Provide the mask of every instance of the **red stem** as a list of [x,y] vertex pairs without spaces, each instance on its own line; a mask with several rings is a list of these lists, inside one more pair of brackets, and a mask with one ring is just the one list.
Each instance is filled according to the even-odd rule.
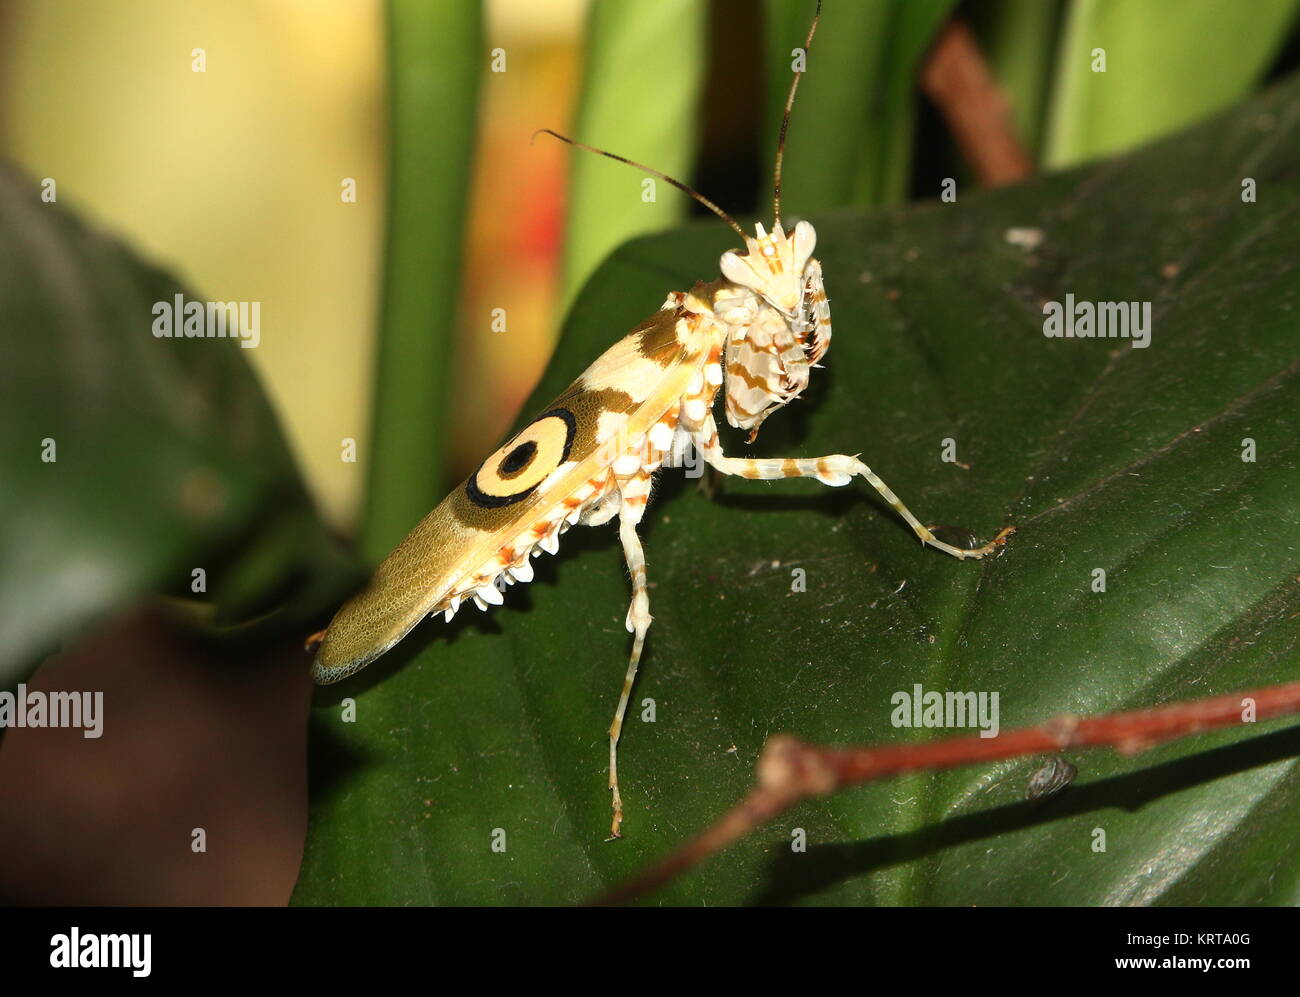
[[1298,682],[1141,710],[1083,718],[1065,714],[1040,725],[1017,729],[993,738],[962,736],[926,743],[863,748],[831,748],[809,745],[783,734],[767,740],[757,766],[758,784],[743,801],[695,838],[646,871],[599,899],[598,904],[622,903],[653,890],[808,797],[829,794],[850,786],[906,772],[939,769],[1080,747],[1110,746],[1124,754],[1135,754],[1158,743],[1204,731],[1300,712],[1300,686]]

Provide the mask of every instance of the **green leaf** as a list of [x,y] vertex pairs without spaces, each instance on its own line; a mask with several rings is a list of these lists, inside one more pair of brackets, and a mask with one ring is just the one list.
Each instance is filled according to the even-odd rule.
[[93,622],[160,588],[191,596],[192,571],[204,569],[207,592],[195,598],[207,621],[227,628],[271,613],[262,623],[273,630],[296,629],[338,595],[340,580],[351,571],[338,546],[327,536],[304,489],[278,425],[237,339],[159,338],[154,333],[157,304],[171,307],[177,294],[196,301],[175,279],[140,261],[113,239],[89,229],[41,197],[43,189],[30,179],[0,168],[0,522],[4,523],[0,578],[0,688],[17,682],[43,658]]
[[[1004,189],[896,212],[815,217],[835,323],[835,344],[806,398],[769,420],[753,448],[727,435],[730,450],[782,456],[859,451],[922,519],[964,526],[986,536],[1008,522],[1020,529],[999,558],[963,564],[926,550],[866,487],[728,480],[715,500],[669,472],[644,521],[654,623],[619,758],[627,815],[624,840],[607,844],[606,736],[628,653],[626,571],[612,529],[574,530],[501,609],[430,624],[347,686],[321,692],[314,718],[314,799],[308,849],[295,900],[301,903],[564,903],[582,901],[680,843],[743,796],[764,738],[781,730],[829,743],[894,743],[952,732],[894,728],[891,698],[919,683],[927,690],[998,692],[1002,730],[1071,713],[1137,708],[1295,678],[1300,530],[1295,329],[1300,297],[1293,238],[1300,205],[1300,82],[1294,80],[1232,114],[1129,158]],[[1072,754],[1081,776],[1064,794],[1034,806],[1022,801],[1036,758],[895,780],[807,803],[665,889],[654,900],[672,903],[990,904],[1297,903],[1300,862],[1291,838],[1300,810],[1296,731],[1276,722],[1187,739],[1129,759],[1105,751]],[[635,241],[608,260],[577,302],[553,363],[529,407],[535,411],[672,290],[711,276],[729,234],[716,224]],[[1042,303],[1065,297],[1153,303],[1152,344],[1044,337]],[[1009,228],[1039,227],[1043,242],[1029,251],[1005,237]],[[342,723],[339,696],[356,697],[356,722]],[[1242,176],[1258,181],[1258,202],[1242,202]],[[791,853],[792,829],[807,831],[809,852]],[[968,469],[938,458],[947,437]],[[656,723],[640,721],[644,700],[655,700]],[[794,568],[806,571],[807,592],[792,591]],[[1091,590],[1096,568],[1107,572],[1105,593]],[[1244,439],[1256,441],[1257,460],[1242,461]],[[492,851],[494,829],[505,831],[506,851]]]
[[[867,206],[906,200],[916,114],[916,77],[921,60],[952,5],[952,0],[864,0],[858,3],[826,5],[806,64],[810,70],[800,83],[797,108],[788,132],[783,180],[785,202],[805,214],[851,204]],[[770,145],[763,145],[764,152],[773,154],[790,82],[795,48],[802,48],[815,5],[804,0],[767,0],[764,8],[767,81],[766,108]]]
[[907,0],[895,4],[886,34],[888,41],[877,85],[878,95],[866,124],[853,204],[864,206],[903,204],[909,199],[917,114],[917,79],[923,60],[935,37],[943,26],[953,5],[952,0]]
[[[584,48],[585,64],[575,131],[576,139],[639,162],[688,183],[698,137],[698,105],[705,78],[705,27],[708,6],[689,0],[617,0],[592,5]],[[686,217],[689,203],[684,197],[624,165],[577,150],[572,159],[561,298],[565,311],[599,263],[619,244],[635,235],[668,227]],[[654,201],[643,198],[647,183],[656,185]]]
[[[806,65],[809,70],[800,82],[796,109],[787,135],[782,194],[787,204],[805,214],[850,204],[864,166],[866,135],[873,126],[880,86],[888,60],[890,22],[895,12],[896,0],[869,0],[859,3],[826,5]],[[765,140],[760,145],[769,181],[779,128],[791,79],[795,50],[803,48],[815,5],[807,0],[766,0],[764,8],[767,79]]]
[[372,444],[367,459],[367,493],[360,542],[368,557],[380,559],[446,488],[446,445],[440,434],[428,430],[445,419],[451,372],[450,361],[457,319],[464,224],[476,127],[477,100],[484,56],[481,3],[429,4],[421,0],[388,0],[388,25],[391,152],[383,320],[378,338]]
[[[1248,4],[1225,4],[1215,0],[1146,0],[1140,4],[1120,0],[1076,0],[1069,7],[1057,60],[1057,77],[1052,101],[1044,161],[1052,169],[1123,151],[1185,127],[1233,103],[1251,91],[1279,53],[1300,8],[1300,0],[1256,0]],[[1098,49],[1104,51],[1105,72],[1094,72]]]
[[1035,156],[1040,148],[1043,118],[1047,102],[1052,62],[1061,10],[1058,0],[991,0],[970,9],[978,35],[994,74],[1009,99],[1018,136]]

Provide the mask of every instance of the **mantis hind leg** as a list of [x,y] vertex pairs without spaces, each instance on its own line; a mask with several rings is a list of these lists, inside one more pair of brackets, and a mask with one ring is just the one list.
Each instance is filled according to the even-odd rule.
[[611,839],[619,837],[623,817],[622,802],[617,773],[617,747],[651,619],[649,605],[644,554],[636,529],[644,505],[639,505],[633,511],[625,504],[620,512],[619,532],[628,569],[632,578],[633,595],[626,619],[627,629],[633,633],[633,645],[617,708],[609,730],[609,787],[612,793],[613,818],[611,828]]

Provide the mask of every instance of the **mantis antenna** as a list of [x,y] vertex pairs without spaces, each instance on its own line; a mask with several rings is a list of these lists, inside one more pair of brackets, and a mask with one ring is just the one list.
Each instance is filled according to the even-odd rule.
[[533,140],[540,134],[547,134],[572,146],[586,150],[634,167],[661,179],[687,194],[727,223],[744,241],[746,234],[730,215],[709,199],[685,184],[668,175],[633,160],[592,146],[567,137],[550,129],[543,128],[534,133]]
[[[774,169],[774,218],[776,226],[781,226],[781,180],[786,136],[792,108],[802,72],[796,72],[790,87],[785,105],[782,123],[780,129]],[[804,51],[805,61],[810,50],[821,13],[821,0],[818,0],[816,11],[805,42]]]

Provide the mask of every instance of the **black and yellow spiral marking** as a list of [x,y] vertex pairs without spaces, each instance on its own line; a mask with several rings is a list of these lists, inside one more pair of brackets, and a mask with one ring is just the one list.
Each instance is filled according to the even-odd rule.
[[487,458],[466,484],[466,494],[475,505],[488,508],[499,508],[521,501],[530,495],[545,478],[568,459],[573,444],[577,426],[575,416],[567,408],[555,407],[542,414],[507,444]]

